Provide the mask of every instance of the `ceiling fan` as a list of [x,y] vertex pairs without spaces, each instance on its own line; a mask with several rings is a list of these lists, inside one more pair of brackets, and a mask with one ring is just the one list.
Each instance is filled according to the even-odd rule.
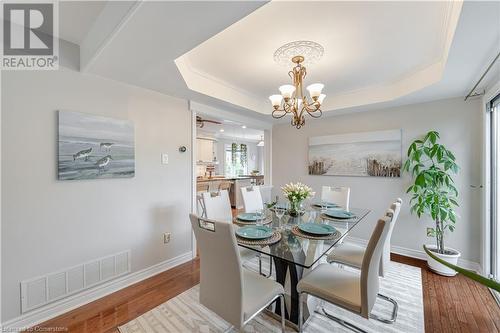
[[196,124],[198,128],[203,128],[205,124],[205,122],[216,124],[221,124],[221,122],[213,120],[205,119],[199,116],[196,116]]

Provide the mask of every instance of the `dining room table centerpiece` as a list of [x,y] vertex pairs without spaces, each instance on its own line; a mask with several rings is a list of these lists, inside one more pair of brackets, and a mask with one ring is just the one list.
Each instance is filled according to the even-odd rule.
[[312,198],[315,194],[310,187],[304,184],[299,182],[295,183],[291,183],[287,184],[281,188],[284,196],[289,200],[288,214],[295,217],[300,216],[303,212],[302,205],[303,201],[309,198]]

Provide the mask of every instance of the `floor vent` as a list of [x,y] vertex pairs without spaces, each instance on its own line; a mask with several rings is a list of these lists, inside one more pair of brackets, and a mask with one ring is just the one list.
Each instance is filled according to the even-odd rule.
[[27,280],[21,281],[21,307],[22,313],[38,308],[47,304],[64,298],[120,276],[130,273],[130,250],[94,260],[53,273]]

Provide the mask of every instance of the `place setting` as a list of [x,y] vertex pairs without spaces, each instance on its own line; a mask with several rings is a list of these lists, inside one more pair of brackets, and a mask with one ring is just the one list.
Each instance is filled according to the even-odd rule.
[[300,223],[291,227],[291,232],[295,235],[304,238],[312,239],[317,240],[330,240],[342,237],[341,236],[341,233],[334,227],[328,224],[316,222],[316,213],[311,211],[309,218],[307,222]]
[[316,209],[320,209],[323,211],[334,208],[340,208],[340,206],[338,204],[324,201],[320,202],[315,202],[311,204],[311,207]]
[[244,226],[239,228],[235,231],[237,238],[238,243],[246,245],[257,246],[264,246],[274,244],[281,240],[281,232],[264,225],[251,225],[249,226]]
[[248,213],[244,212],[240,213],[235,217],[234,216],[233,222],[240,225],[253,225],[260,224],[264,225],[269,224],[272,222],[272,215],[268,215],[263,212],[265,211],[260,211],[262,212],[254,212]]
[[336,208],[329,208],[325,210],[322,210],[320,217],[323,219],[338,221],[345,221],[355,219],[358,217],[353,213],[347,210],[338,207]]

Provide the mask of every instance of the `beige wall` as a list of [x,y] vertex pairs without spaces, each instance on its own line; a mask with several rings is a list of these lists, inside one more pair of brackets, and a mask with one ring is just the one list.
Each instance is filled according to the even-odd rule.
[[[191,202],[191,117],[186,101],[96,77],[67,70],[49,71],[2,72],[2,121],[1,125],[2,219],[2,320],[6,321],[20,315],[20,299],[19,284],[21,280],[52,272],[131,248],[132,272],[137,271],[191,251],[191,231],[188,219]],[[131,120],[135,123],[136,173],[135,178],[76,181],[57,181],[57,125],[56,110],[69,110]],[[172,241],[168,244],[163,244],[162,232],[172,232]],[[169,153],[169,165],[161,165],[161,153]],[[177,149],[182,145],[188,146],[188,151],[182,155]]]
[[369,208],[373,213],[352,231],[352,237],[368,239],[374,226],[376,220],[396,197],[402,197],[404,204],[400,219],[392,237],[392,244],[412,250],[422,251],[422,244],[434,241],[426,237],[426,226],[432,226],[429,220],[420,221],[409,213],[408,196],[404,193],[411,181],[407,175],[397,179],[366,177],[312,176],[307,175],[308,138],[314,136],[402,128],[404,155],[411,141],[432,129],[439,131],[443,142],[455,153],[461,170],[456,180],[460,194],[460,207],[458,211],[461,217],[458,223],[456,231],[446,237],[446,244],[462,251],[463,258],[478,263],[480,256],[481,194],[480,189],[472,189],[470,185],[480,185],[482,172],[482,121],[480,101],[476,100],[465,102],[460,98],[452,99],[339,116],[316,119],[308,119],[304,128],[298,130],[287,124],[281,124],[273,127],[273,148],[272,153],[273,183],[276,189],[289,181],[301,181],[313,187],[319,193],[322,185],[347,186],[351,188],[351,206]]

